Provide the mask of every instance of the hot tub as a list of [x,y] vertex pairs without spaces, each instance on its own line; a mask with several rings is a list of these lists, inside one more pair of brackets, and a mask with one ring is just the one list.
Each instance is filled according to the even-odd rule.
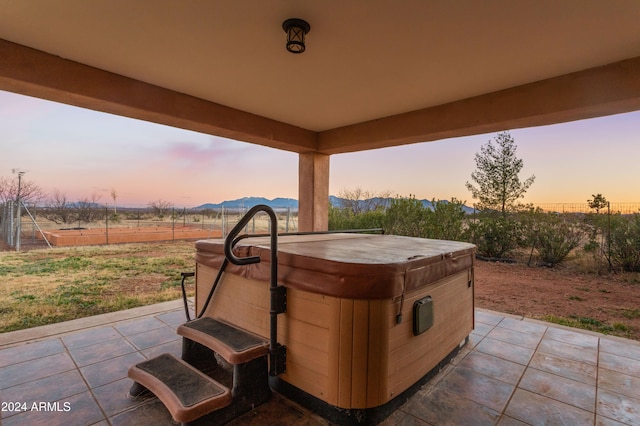
[[[475,246],[467,243],[383,235],[343,234],[316,234],[312,235],[283,236],[278,239],[278,283],[287,288],[287,310],[279,318],[278,341],[286,346],[286,371],[277,378],[276,385],[289,396],[299,395],[298,401],[325,404],[340,410],[364,410],[383,406],[422,380],[465,341],[474,327],[473,271]],[[262,262],[243,266],[229,265],[204,315],[231,323],[264,337],[269,337],[269,292],[270,250],[268,237],[242,239],[235,250],[239,257],[259,256]],[[200,311],[224,258],[224,240],[203,240],[196,243],[196,311]]]

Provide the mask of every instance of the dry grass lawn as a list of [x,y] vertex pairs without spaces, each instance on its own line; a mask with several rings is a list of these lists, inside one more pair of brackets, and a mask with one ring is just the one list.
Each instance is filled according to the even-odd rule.
[[161,243],[148,243],[31,250],[22,252],[0,251],[0,332],[16,330],[171,300],[180,299],[180,272],[194,271],[194,241],[177,241]]

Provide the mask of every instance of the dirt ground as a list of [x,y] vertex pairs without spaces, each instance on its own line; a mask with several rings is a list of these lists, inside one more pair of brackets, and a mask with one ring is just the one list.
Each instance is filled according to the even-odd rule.
[[569,268],[561,268],[528,267],[524,264],[514,264],[482,261],[477,260],[475,270],[475,299],[477,307],[558,323],[638,340],[640,340],[640,274],[588,274],[577,272]]

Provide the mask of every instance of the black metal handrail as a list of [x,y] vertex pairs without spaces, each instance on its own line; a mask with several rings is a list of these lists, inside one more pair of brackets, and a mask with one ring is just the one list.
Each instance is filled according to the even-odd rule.
[[277,218],[273,209],[266,205],[261,204],[251,208],[247,212],[228,234],[225,240],[224,247],[225,256],[228,261],[236,265],[247,265],[261,262],[260,256],[237,257],[233,252],[235,245],[246,236],[239,236],[240,232],[257,213],[262,211],[268,214],[270,219],[270,292],[271,296],[270,317],[270,341],[269,345],[270,361],[270,375],[274,376],[284,372],[285,366],[285,348],[277,342],[277,314],[284,312],[285,301],[284,287],[279,287],[277,283],[278,258],[277,241],[278,237]]

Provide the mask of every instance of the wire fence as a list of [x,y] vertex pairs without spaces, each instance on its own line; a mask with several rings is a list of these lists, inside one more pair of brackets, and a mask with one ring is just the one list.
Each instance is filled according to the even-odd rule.
[[[184,208],[170,208],[160,212],[147,208],[114,208],[87,206],[54,210],[50,208],[33,205],[29,206],[12,201],[0,204],[0,241],[10,248],[20,250],[21,246],[49,244],[46,233],[56,231],[77,231],[86,234],[90,232],[101,233],[107,243],[119,240],[110,236],[128,231],[134,232],[142,230],[182,230],[186,229],[208,231],[201,234],[213,237],[225,237],[244,215],[249,208],[190,209]],[[286,207],[274,207],[278,221],[278,232],[298,232],[297,219],[297,211]],[[270,225],[268,215],[256,215],[246,226],[245,232],[250,233],[268,232]],[[183,239],[186,233],[171,232],[169,239]]]
[[[534,203],[533,206],[541,209],[546,212],[567,213],[585,213],[594,212],[594,209],[591,208],[588,203],[584,202],[585,203]],[[610,212],[613,214],[629,214],[640,213],[640,202],[610,202]]]

